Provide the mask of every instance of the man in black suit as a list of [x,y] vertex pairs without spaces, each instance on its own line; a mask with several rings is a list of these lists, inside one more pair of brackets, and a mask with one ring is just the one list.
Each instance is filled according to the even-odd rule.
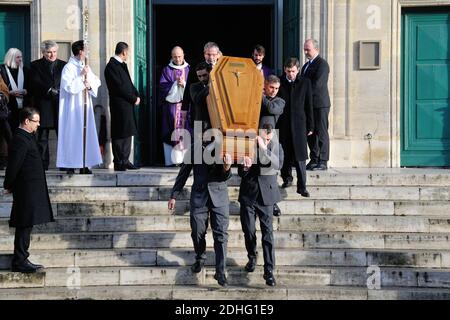
[[258,153],[258,158],[256,163],[252,164],[252,159],[248,157],[244,157],[244,163],[238,167],[238,172],[242,179],[241,182],[239,195],[241,224],[245,239],[245,244],[247,251],[249,260],[245,267],[246,272],[254,272],[257,262],[256,239],[256,216],[259,217],[261,227],[264,264],[264,278],[268,286],[275,286],[276,282],[273,273],[275,262],[274,242],[273,231],[273,215],[274,205],[281,200],[281,196],[277,182],[277,171],[281,168],[283,161],[283,151],[281,145],[276,141],[272,141],[274,133],[274,127],[269,123],[265,123],[260,131],[261,135],[257,137]]
[[12,262],[12,272],[33,273],[42,268],[44,266],[32,264],[28,259],[29,255],[28,251],[30,244],[31,234],[33,226],[43,224],[54,221],[53,214],[48,192],[45,173],[37,143],[34,135],[39,127],[40,117],[37,110],[28,107],[21,110],[19,114],[20,127],[17,129],[11,145],[5,177],[4,184],[5,193],[12,193],[13,197],[13,204],[9,223],[10,227],[16,228],[15,232],[14,249],[14,254]]
[[330,148],[329,135],[328,131],[329,125],[329,114],[331,105],[328,88],[328,80],[330,69],[328,63],[319,54],[319,46],[317,41],[313,39],[308,39],[304,45],[304,52],[309,61],[303,66],[301,74],[311,80],[313,94],[314,116],[314,126],[315,130],[312,135],[308,137],[308,143],[310,150],[310,161],[307,166],[307,170],[311,170],[315,171],[322,170],[327,170],[327,164],[329,160]]
[[131,149],[132,136],[137,135],[137,124],[134,112],[134,107],[140,105],[140,100],[139,93],[133,84],[126,63],[129,53],[129,47],[125,42],[120,42],[116,45],[115,56],[111,58],[106,67],[104,72],[109,94],[110,102],[112,147],[114,159],[114,167],[115,171],[137,170],[138,168],[133,164],[129,160]]
[[278,122],[278,127],[280,130],[280,139],[285,155],[284,163],[281,172],[283,183],[282,188],[286,188],[292,185],[292,164],[295,165],[297,173],[297,193],[304,197],[311,197],[306,188],[306,160],[308,159],[307,142],[307,137],[311,135],[314,131],[313,110],[312,89],[310,79],[300,76],[299,71],[300,64],[297,58],[289,58],[284,65],[284,70],[285,74],[281,77],[281,84],[278,96],[282,98],[286,103],[284,111]]
[[[228,283],[226,276],[226,257],[228,237],[227,231],[229,223],[229,206],[228,187],[226,181],[231,178],[231,156],[226,153],[223,164],[216,163],[211,165],[206,164],[203,160],[201,164],[183,163],[173,187],[168,205],[169,210],[174,210],[177,198],[182,191],[193,168],[194,181],[191,189],[190,206],[190,222],[192,231],[191,235],[193,242],[196,255],[196,262],[192,265],[191,269],[193,273],[200,273],[206,261],[206,234],[208,226],[208,216],[211,220],[211,225],[213,232],[215,257],[216,259],[216,272],[214,278],[218,281],[219,285],[226,287]],[[191,159],[195,159],[194,153],[197,151],[203,153],[205,147],[201,146],[191,148]]]
[[209,75],[212,69],[211,65],[205,62],[201,62],[196,66],[195,71],[199,82],[193,83],[190,87],[190,95],[192,102],[191,111],[192,109],[192,120],[194,121],[201,122],[202,126],[202,133],[211,128],[209,116],[206,99],[209,94]]
[[45,171],[48,170],[50,158],[48,142],[50,129],[58,130],[59,104],[59,93],[62,70],[67,63],[57,58],[58,52],[58,44],[50,40],[43,42],[41,45],[42,58],[31,63],[30,70],[30,83],[32,94],[34,101],[34,105],[40,113],[41,123],[37,135],[38,144]]
[[[269,75],[265,81],[263,98],[261,107],[259,128],[262,128],[265,124],[269,124],[275,129],[280,116],[284,113],[285,101],[281,98],[277,96],[280,86],[280,80],[277,76],[273,75]],[[277,204],[274,204],[274,208],[273,213],[274,216],[281,216],[281,210]]]
[[[226,256],[228,236],[227,230],[229,223],[229,204],[228,189],[226,181],[231,178],[231,166],[232,162],[230,154],[225,154],[223,164],[215,163],[207,165],[203,158],[204,150],[215,143],[208,145],[198,142],[203,140],[197,139],[188,151],[191,156],[189,162],[186,157],[181,167],[172,190],[168,206],[169,210],[174,210],[177,198],[185,185],[191,171],[194,170],[194,182],[191,189],[190,208],[191,235],[196,255],[196,262],[191,266],[192,273],[199,273],[204,266],[206,255],[206,233],[208,226],[208,215],[211,219],[211,226],[213,230],[214,246],[216,261],[216,271],[215,278],[221,286],[227,286],[226,271]],[[196,109],[195,122],[201,122],[202,131],[197,134],[201,134],[211,127],[206,100],[209,91],[208,85],[210,67],[204,62],[195,67],[199,82],[192,85],[190,89],[193,102]],[[200,163],[193,162],[199,158],[201,159]]]

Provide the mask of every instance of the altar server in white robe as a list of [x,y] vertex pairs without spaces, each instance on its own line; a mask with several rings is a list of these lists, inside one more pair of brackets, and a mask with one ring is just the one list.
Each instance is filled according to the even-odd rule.
[[[93,109],[92,97],[97,97],[98,89],[101,85],[99,78],[93,73],[89,67],[84,64],[86,54],[83,41],[77,41],[72,44],[72,51],[73,55],[62,71],[59,106],[59,126],[57,156],[57,167],[66,169],[68,173],[74,174],[75,169],[80,169],[80,174],[89,174],[93,173],[87,168],[101,164],[103,162],[100,150]],[[88,91],[87,107],[86,146],[85,165],[83,167],[83,151],[84,97],[86,88]]]

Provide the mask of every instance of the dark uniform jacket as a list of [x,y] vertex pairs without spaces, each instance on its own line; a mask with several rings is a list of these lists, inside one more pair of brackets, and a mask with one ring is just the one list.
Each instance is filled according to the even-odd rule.
[[280,77],[281,81],[280,89],[278,94],[286,103],[283,114],[280,116],[277,127],[279,128],[280,140],[286,153],[289,146],[293,146],[296,161],[304,161],[308,159],[307,140],[307,134],[314,131],[312,89],[310,80],[306,77],[298,76],[295,81],[290,84],[285,75]]
[[271,206],[282,200],[277,181],[277,171],[282,168],[284,157],[283,149],[280,144],[273,141],[271,141],[265,151],[258,147],[258,161],[246,172],[241,164],[238,168],[238,175],[242,178],[240,186],[239,201],[242,205],[250,206],[258,202],[266,206]]
[[260,116],[260,121],[259,128],[262,128],[264,124],[268,123],[272,125],[272,128],[275,128],[280,116],[282,115],[285,107],[285,102],[282,98],[278,97],[271,98],[264,95],[263,97]]
[[137,123],[134,111],[134,107],[138,97],[139,97],[139,93],[133,84],[126,64],[122,64],[113,57],[112,57],[106,67],[104,72],[109,94],[110,102],[111,124],[111,139],[121,139],[130,137],[137,134]]
[[[209,205],[208,199],[214,207],[221,207],[229,204],[227,180],[231,179],[231,170],[225,171],[222,164],[216,164],[208,165],[204,163],[200,164],[189,164],[183,163],[180,170],[171,193],[171,198],[176,199],[182,191],[193,168],[194,172],[194,181],[191,190],[190,204],[192,208],[201,208]],[[194,156],[192,156],[192,160],[194,160]]]
[[5,190],[11,190],[13,194],[13,204],[11,213],[10,224],[11,227],[29,227],[54,221],[52,209],[50,202],[45,174],[39,150],[34,135],[22,129],[18,128],[15,134],[12,142],[8,160],[8,164],[5,175],[4,186]]
[[54,62],[53,71],[53,75],[50,69],[52,64],[44,58],[40,59],[32,62],[30,67],[30,88],[33,96],[34,106],[40,113],[40,128],[57,129],[59,114],[59,94],[52,94],[49,89],[53,88],[59,91],[62,71],[67,62],[58,59]]
[[[312,87],[313,95],[313,105],[315,109],[320,108],[330,108],[331,104],[329,94],[328,85],[328,81],[330,70],[329,66],[326,60],[319,56],[317,56],[312,62],[309,66],[304,76],[310,79]],[[305,64],[302,69],[302,75],[305,68],[307,64]]]

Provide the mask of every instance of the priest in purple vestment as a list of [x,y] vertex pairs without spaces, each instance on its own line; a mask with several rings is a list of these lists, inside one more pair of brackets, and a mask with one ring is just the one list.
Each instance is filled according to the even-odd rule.
[[183,49],[177,46],[172,49],[171,58],[171,62],[163,69],[159,85],[159,90],[162,112],[162,133],[165,161],[165,166],[172,166],[182,163],[184,155],[188,146],[184,145],[180,130],[185,129],[191,131],[189,124],[189,105],[188,101],[183,101],[184,93],[189,72],[189,64],[185,61]]

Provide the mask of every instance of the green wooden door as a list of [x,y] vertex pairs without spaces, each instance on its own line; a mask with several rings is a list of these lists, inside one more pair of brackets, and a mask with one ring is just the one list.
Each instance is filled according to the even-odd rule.
[[300,0],[284,0],[283,3],[283,64],[284,60],[290,57],[301,57],[300,50],[300,38],[299,34],[300,30]]
[[0,60],[2,64],[3,60],[5,54],[9,48],[17,48],[21,50],[23,54],[24,63],[29,65],[30,59],[30,44],[31,40],[29,7],[16,7],[0,6]]
[[135,26],[135,84],[141,96],[141,103],[139,107],[135,109],[138,125],[139,134],[135,136],[134,151],[135,163],[139,166],[141,166],[150,164],[149,155],[153,154],[149,151],[150,142],[149,144],[150,129],[152,124],[149,120],[149,111],[151,107],[151,101],[149,95],[148,80],[148,33],[147,33],[149,14],[148,13],[149,8],[148,4],[148,0],[134,0]]
[[450,166],[450,27],[450,15],[446,13],[428,13],[426,14],[404,14],[403,19],[403,85],[402,141],[401,166]]

